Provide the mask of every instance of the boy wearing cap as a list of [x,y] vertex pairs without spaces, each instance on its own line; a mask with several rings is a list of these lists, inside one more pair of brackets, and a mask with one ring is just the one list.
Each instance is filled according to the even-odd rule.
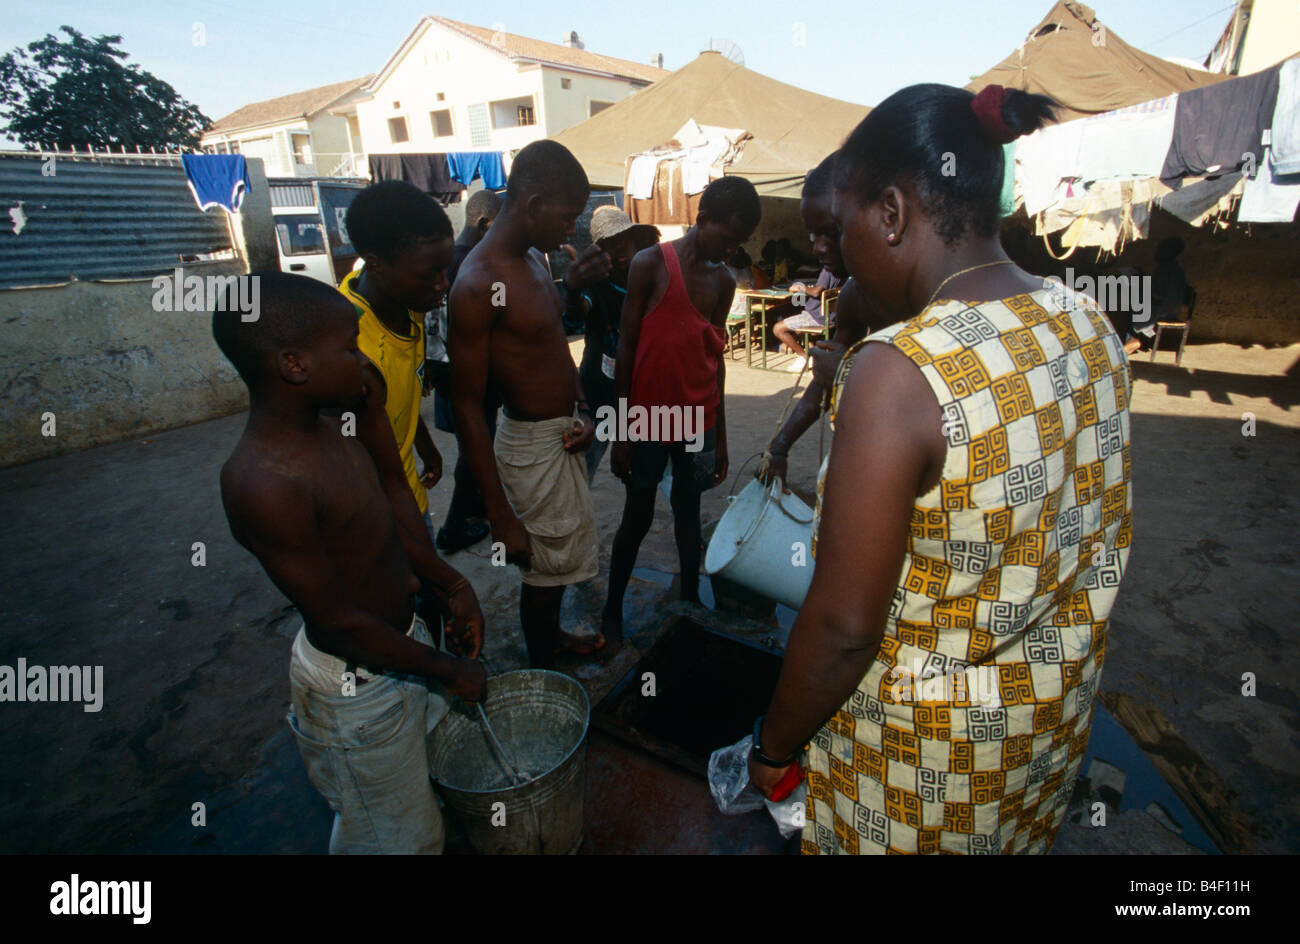
[[[657,243],[660,237],[658,229],[651,225],[634,223],[626,213],[611,205],[597,207],[593,214],[590,227],[592,242],[604,250],[609,260],[609,273],[602,278],[585,271],[578,265],[571,266],[565,277],[566,300],[565,321],[585,324],[585,344],[579,372],[591,409],[598,415],[602,406],[614,407],[616,403],[614,380],[621,314],[627,291],[627,279],[632,257],[639,251]],[[592,483],[608,442],[597,438],[586,449],[587,479]]]

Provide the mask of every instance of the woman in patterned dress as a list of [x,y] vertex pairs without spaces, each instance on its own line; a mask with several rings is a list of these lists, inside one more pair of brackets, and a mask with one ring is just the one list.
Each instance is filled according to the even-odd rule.
[[750,760],[751,778],[767,794],[796,762],[803,764],[809,788],[804,853],[1012,853],[1048,851],[1062,822],[1086,744],[1105,649],[1107,620],[1130,550],[1129,368],[1121,342],[1094,301],[1015,267],[998,241],[1003,144],[1040,126],[1052,111],[1047,98],[992,85],[979,94],[941,85],[919,85],[897,92],[869,114],[847,139],[835,171],[835,214],[849,271],[883,314],[839,366],[832,415],[836,435],[818,487],[814,579],[791,634],[782,674]]

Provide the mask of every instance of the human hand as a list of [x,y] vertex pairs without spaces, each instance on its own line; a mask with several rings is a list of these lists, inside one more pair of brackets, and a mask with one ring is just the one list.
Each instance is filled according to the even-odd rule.
[[597,283],[609,273],[612,263],[608,254],[598,243],[594,243],[580,256],[572,245],[566,243],[561,246],[570,256],[572,263],[567,270],[564,278],[566,287],[575,291]]
[[838,368],[846,351],[845,345],[835,342],[824,340],[818,340],[810,347],[810,355],[814,380],[821,385],[823,389],[828,391],[833,389]]
[[625,441],[613,442],[611,449],[611,470],[616,477],[625,481],[630,475],[633,453],[633,443]]
[[482,649],[484,634],[484,619],[478,599],[471,585],[466,580],[455,593],[448,597],[446,605],[448,621],[444,628],[447,634],[449,647],[457,654],[469,659],[477,659]]
[[585,450],[595,438],[595,426],[591,418],[583,413],[575,420],[572,428],[562,433],[563,448],[570,452],[580,452]]
[[443,466],[442,457],[435,447],[431,446],[420,452],[420,457],[424,467],[420,480],[421,485],[427,489],[432,488],[442,478]]
[[788,457],[783,454],[775,454],[770,451],[764,455],[754,475],[766,486],[770,486],[774,480],[779,479],[782,483],[784,494],[790,494],[789,488],[785,486],[788,469]]
[[523,524],[514,513],[508,511],[504,518],[490,522],[494,542],[499,542],[504,545],[506,562],[527,569],[531,562],[531,553],[529,535]]
[[793,762],[780,768],[767,766],[756,761],[752,749],[748,758],[748,768],[750,781],[758,792],[766,798],[770,799],[776,787],[785,776],[790,767],[794,765]]
[[448,693],[458,696],[467,702],[474,703],[481,702],[485,698],[487,675],[483,664],[476,660],[462,658],[457,660],[452,680],[444,684]]

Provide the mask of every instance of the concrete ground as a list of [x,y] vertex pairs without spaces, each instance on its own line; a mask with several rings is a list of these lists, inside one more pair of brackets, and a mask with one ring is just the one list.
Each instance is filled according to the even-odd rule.
[[[324,852],[331,815],[309,786],[283,719],[288,703],[287,659],[298,618],[258,566],[231,538],[220,505],[216,473],[242,430],[242,415],[0,471],[0,595],[7,618],[0,632],[0,665],[103,665],[104,709],[90,714],[76,704],[3,704],[0,731],[0,852]],[[1300,851],[1300,663],[1295,640],[1300,402],[1300,345],[1271,349],[1215,345],[1190,346],[1179,369],[1168,355],[1134,361],[1133,445],[1135,492],[1134,552],[1113,618],[1102,690],[1149,706],[1221,783],[1215,815],[1237,817],[1246,827],[1251,852]],[[600,851],[776,850],[759,819],[711,840],[717,817],[697,792],[653,816],[658,829],[634,828],[646,807],[619,802],[619,743],[594,739],[588,779],[589,836]],[[675,605],[667,588],[677,567],[666,503],[662,501],[629,595],[628,620],[634,643],[612,667],[575,669],[596,700],[630,668]],[[749,370],[737,363],[729,368],[727,405],[733,470],[762,449],[788,396],[794,374]],[[521,666],[525,656],[516,614],[517,574],[491,565],[485,544],[451,558],[476,586],[489,624],[487,656],[496,671]],[[1140,810],[1127,810],[1105,830],[1066,825],[1058,850],[1086,853],[1191,849]],[[594,490],[602,545],[600,577],[568,594],[566,617],[594,629],[623,493],[605,461]],[[819,462],[815,429],[791,451],[791,485],[809,497]],[[707,621],[768,645],[784,640],[778,623],[715,613]],[[729,487],[705,497],[705,522],[721,517]],[[434,432],[448,471],[456,456],[454,438]],[[449,480],[429,493],[436,516],[447,507]],[[205,544],[205,566],[192,564],[195,541]],[[686,816],[692,828],[666,841]],[[625,763],[645,767],[645,758],[626,754]],[[192,824],[201,802],[207,825]]]

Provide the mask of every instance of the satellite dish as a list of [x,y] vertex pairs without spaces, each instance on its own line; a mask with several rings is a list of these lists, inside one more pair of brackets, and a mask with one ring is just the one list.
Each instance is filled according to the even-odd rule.
[[727,38],[710,38],[709,51],[719,52],[729,60],[739,65],[744,66],[744,57],[743,52],[737,44]]

